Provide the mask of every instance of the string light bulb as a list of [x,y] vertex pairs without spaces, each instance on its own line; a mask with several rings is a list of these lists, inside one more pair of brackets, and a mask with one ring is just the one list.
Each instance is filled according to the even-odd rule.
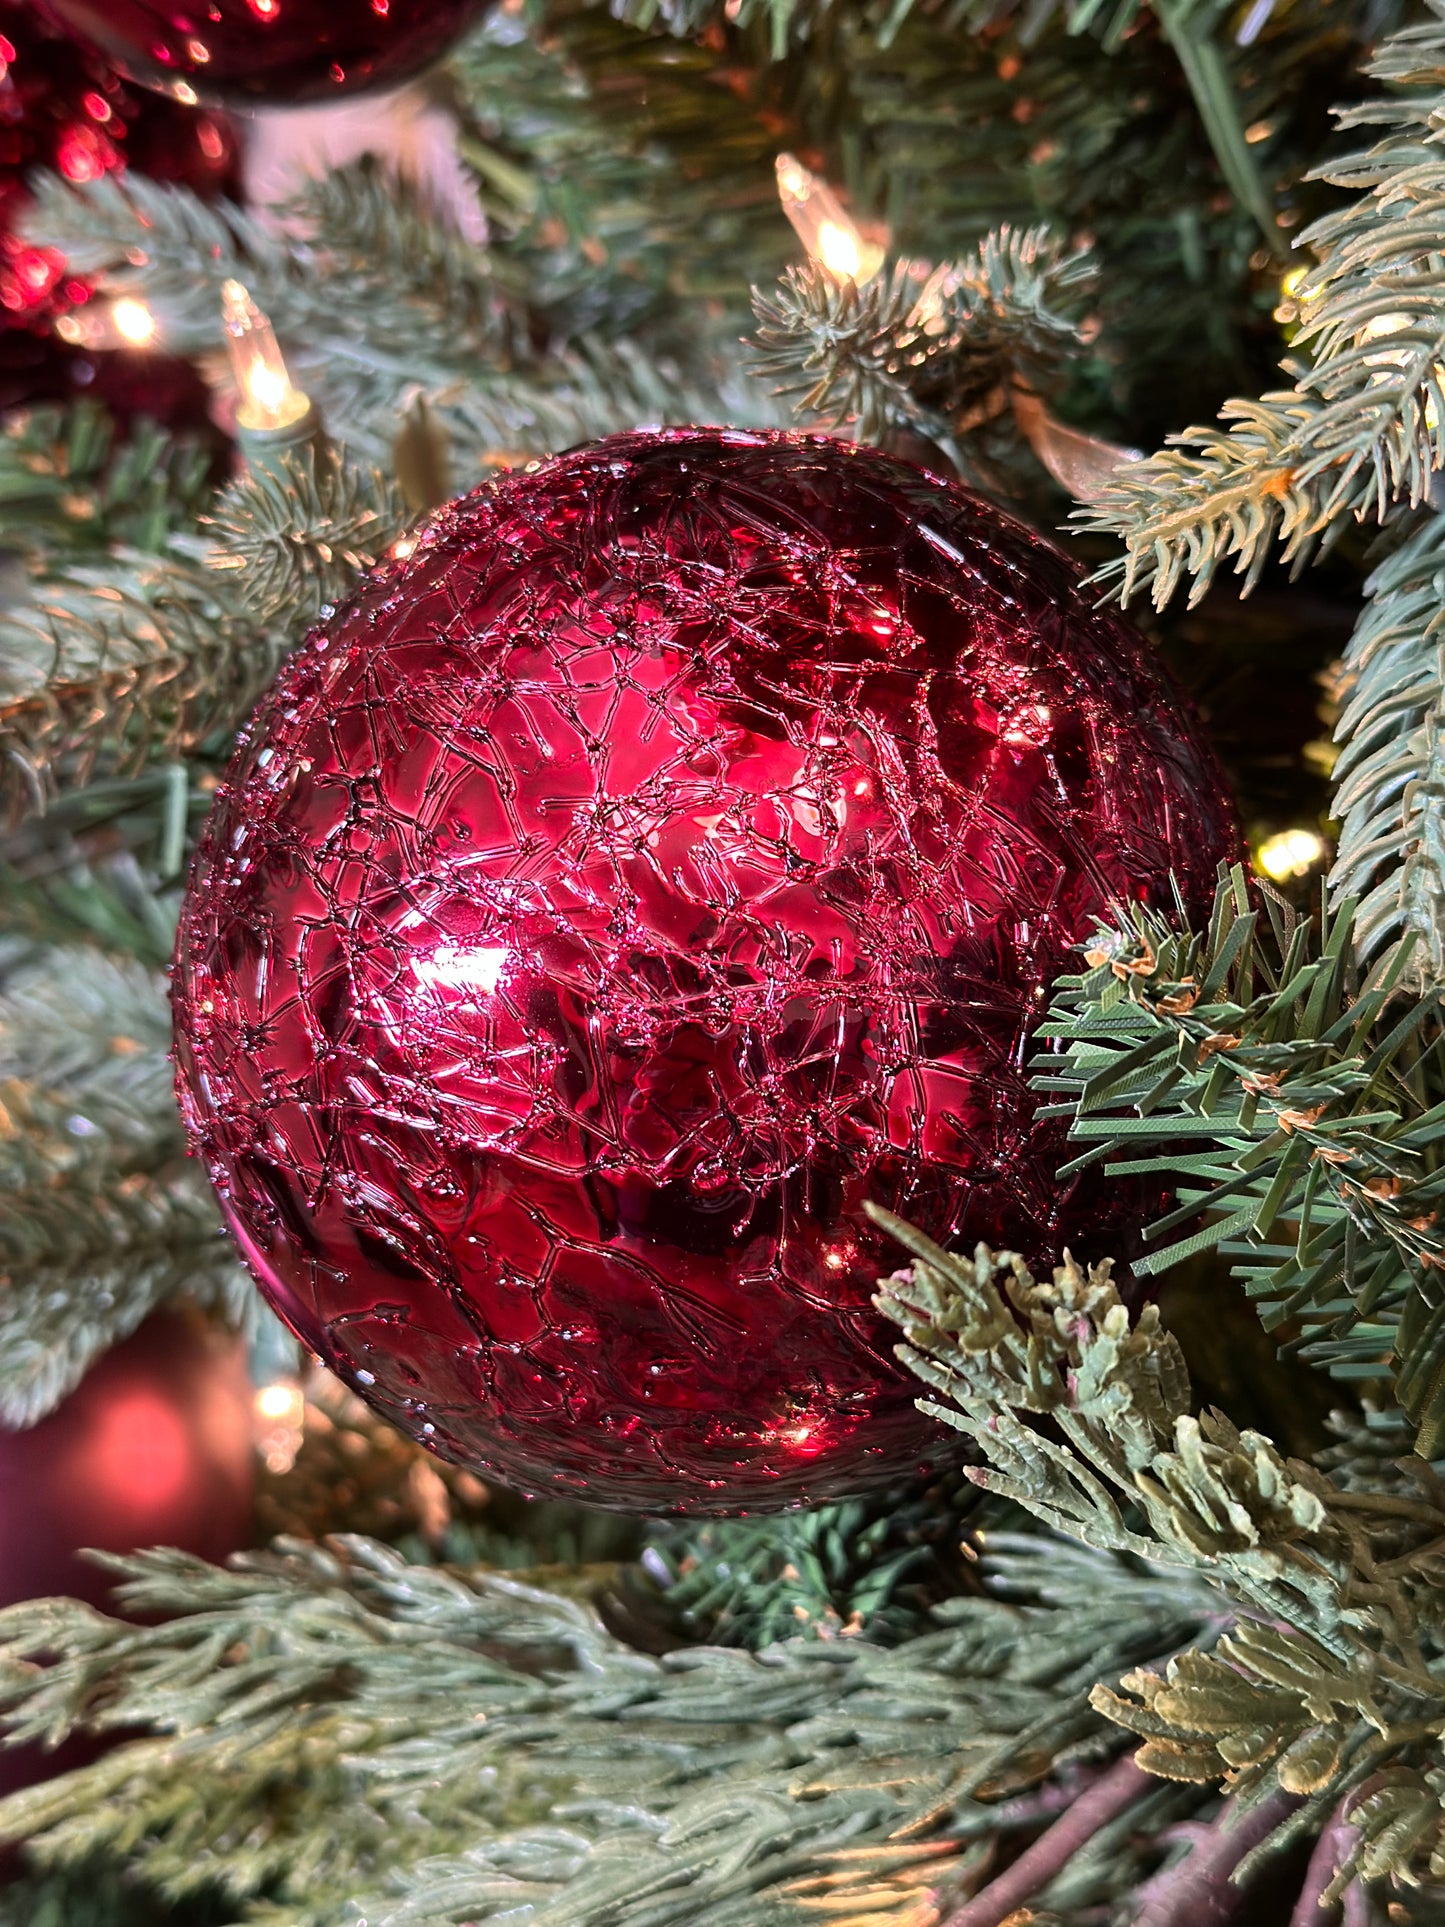
[[1256,867],[1273,882],[1280,883],[1304,877],[1324,862],[1329,852],[1324,839],[1315,832],[1306,828],[1296,827],[1272,835],[1261,842],[1255,856]]
[[56,320],[56,335],[69,344],[91,351],[112,351],[118,349],[143,349],[157,346],[160,332],[156,318],[145,302],[135,296],[123,295],[111,300],[95,300]]
[[884,247],[864,236],[827,182],[807,169],[790,153],[778,155],[775,165],[781,207],[809,256],[838,280],[866,284],[880,269],[886,256]]
[[304,1437],[305,1423],[305,1398],[301,1385],[293,1379],[278,1379],[258,1387],[254,1395],[255,1432],[257,1448],[267,1469],[274,1474],[280,1475],[290,1471],[294,1465]]
[[299,430],[313,413],[309,398],[293,385],[271,323],[239,281],[227,280],[222,289],[224,327],[239,398],[236,421],[243,432],[261,436],[283,435]]
[[137,298],[127,296],[116,299],[111,306],[110,317],[116,331],[126,344],[138,347],[148,345],[154,341],[157,331],[154,315],[145,303]]

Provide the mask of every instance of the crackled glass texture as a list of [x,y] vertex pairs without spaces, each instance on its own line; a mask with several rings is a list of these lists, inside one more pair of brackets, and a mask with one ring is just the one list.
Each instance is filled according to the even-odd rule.
[[622,436],[495,482],[440,512],[408,559],[389,563],[301,647],[251,726],[204,835],[179,936],[175,997],[182,1106],[240,1244],[268,1296],[302,1339],[379,1411],[446,1457],[520,1486],[640,1511],[752,1509],[860,1493],[915,1471],[938,1444],[869,1295],[901,1256],[863,1215],[871,1198],[951,1243],[1008,1245],[1039,1261],[1116,1249],[1133,1201],[1102,1180],[1054,1181],[1066,1150],[1057,1124],[1038,1122],[1024,1067],[1047,986],[1111,899],[1165,900],[1170,868],[1198,907],[1239,840],[1217,767],[1135,632],[1081,594],[1072,565],[1038,537],[966,492],[889,457],[820,438],[692,430]]
[[485,0],[30,0],[104,55],[129,78],[189,101],[201,98],[238,107],[323,100],[402,83],[442,56],[482,9]]

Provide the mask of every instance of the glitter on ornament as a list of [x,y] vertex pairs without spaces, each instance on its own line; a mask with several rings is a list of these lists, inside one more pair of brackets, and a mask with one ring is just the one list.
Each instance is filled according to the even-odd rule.
[[175,1010],[182,1107],[237,1239],[269,1298],[307,1346],[399,1428],[488,1477],[636,1511],[771,1508],[871,1490],[912,1473],[939,1445],[870,1296],[899,1256],[863,1213],[876,1200],[947,1244],[1012,1246],[1036,1262],[1119,1251],[1140,1195],[1093,1173],[1056,1182],[1067,1148],[1026,1082],[1030,1032],[1072,947],[1114,900],[1169,901],[1169,872],[1200,911],[1240,840],[1217,768],[1136,632],[1084,594],[1067,559],[985,502],[895,459],[825,438],[679,429],[621,437],[493,482],[437,514],[409,556],[387,564],[303,645],[258,713],[205,831],[178,939]]
[[201,98],[232,106],[297,104],[397,85],[439,60],[482,9],[485,0],[255,0],[210,0],[200,9],[185,0],[45,0],[49,7],[79,39],[98,50],[128,77],[191,105]]

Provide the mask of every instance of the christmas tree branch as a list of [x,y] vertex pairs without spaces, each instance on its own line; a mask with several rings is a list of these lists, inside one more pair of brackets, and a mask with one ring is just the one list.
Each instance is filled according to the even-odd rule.
[[1412,941],[1406,981],[1418,989],[1445,978],[1445,662],[1442,658],[1441,572],[1445,567],[1445,518],[1431,515],[1366,582],[1367,603],[1345,657],[1346,697],[1335,735],[1342,748],[1334,770],[1336,790],[1331,812],[1340,822],[1338,849],[1329,880],[1332,906],[1355,900],[1354,944],[1361,959],[1392,958],[1398,946]]
[[149,553],[161,553],[171,535],[190,526],[209,499],[210,452],[194,440],[170,436],[142,418],[122,440],[104,410],[86,399],[67,409],[48,407],[11,413],[0,430],[0,507],[7,545],[40,564],[47,555],[103,550],[114,544]]
[[1445,400],[1439,372],[1445,352],[1445,284],[1438,249],[1445,166],[1433,128],[1445,97],[1440,84],[1445,8],[1431,0],[1432,21],[1386,39],[1366,70],[1398,91],[1388,100],[1356,107],[1340,116],[1345,127],[1384,126],[1389,131],[1369,149],[1317,174],[1352,190],[1356,198],[1300,236],[1319,258],[1297,293],[1302,320],[1295,346],[1312,352],[1309,364],[1287,363],[1293,386],[1253,402],[1230,402],[1221,413],[1222,428],[1192,428],[1175,438],[1176,446],[1121,470],[1108,494],[1080,517],[1084,526],[1121,535],[1127,554],[1108,572],[1126,597],[1147,586],[1161,608],[1186,578],[1192,579],[1191,603],[1201,599],[1222,564],[1231,563],[1249,591],[1277,542],[1285,559],[1301,565],[1351,518],[1384,521],[1398,500],[1423,501],[1432,472],[1445,462],[1441,423]]
[[44,951],[14,970],[0,991],[0,1237],[0,1423],[33,1424],[73,1389],[90,1365],[166,1298],[186,1293],[240,1321],[252,1297],[249,1283],[219,1234],[218,1215],[201,1173],[187,1158],[173,1100],[164,980],[138,965],[113,962],[93,952]]
[[814,263],[790,269],[771,297],[753,291],[757,322],[755,372],[776,383],[776,392],[797,397],[793,409],[831,428],[848,427],[865,440],[881,440],[895,428],[911,427],[945,444],[1008,415],[1015,387],[1033,395],[1053,387],[1081,344],[1077,324],[1061,310],[1092,282],[1095,268],[1088,254],[1067,251],[1043,228],[1017,230],[1005,226],[988,235],[972,257],[940,267],[922,280],[907,262],[861,285]]
[[225,575],[249,618],[262,632],[281,628],[296,636],[325,604],[341,600],[402,535],[409,519],[394,487],[377,470],[358,467],[330,444],[297,448],[271,467],[254,468],[223,494],[206,520],[217,540],[207,564]]
[[1089,1147],[1075,1164],[1105,1160],[1117,1174],[1166,1174],[1178,1188],[1179,1207],[1145,1233],[1152,1242],[1183,1233],[1141,1261],[1141,1270],[1158,1273],[1215,1244],[1229,1254],[1268,1327],[1295,1326],[1291,1348],[1345,1378],[1392,1376],[1401,1403],[1420,1428],[1420,1451],[1432,1454],[1445,1426],[1445,1332],[1438,1314],[1437,1220],[1445,1190],[1440,1160],[1445,1117],[1439,1101],[1439,1015],[1434,992],[1401,1006],[1395,994],[1410,957],[1404,948],[1361,989],[1353,967],[1348,913],[1317,934],[1266,899],[1267,917],[1249,909],[1241,877],[1221,886],[1209,933],[1190,938],[1157,916],[1138,911],[1090,947],[1086,974],[1061,981],[1041,1035],[1062,1045],[1062,1057],[1040,1061],[1038,1082],[1071,1118],[1071,1136]]
[[125,1624],[66,1601],[17,1607],[0,1619],[0,1690],[15,1734],[57,1738],[78,1724],[114,1731],[139,1722],[163,1737],[126,1744],[97,1765],[8,1800],[0,1824],[50,1861],[76,1861],[108,1842],[123,1843],[141,1875],[168,1893],[193,1891],[222,1865],[241,1917],[322,1924],[355,1895],[368,1919],[389,1925],[492,1920],[523,1904],[572,1920],[606,1913],[622,1927],[736,1927],[795,1918],[811,1890],[839,1908],[886,1885],[899,1905],[967,1872],[1000,1811],[988,1802],[1038,1775],[1027,1763],[1010,1783],[1012,1758],[1097,1753],[1104,1728],[1082,1700],[1093,1677],[1127,1667],[1126,1650],[1166,1654],[1198,1632],[1205,1598],[1190,1583],[1155,1582],[1147,1604],[1120,1614],[1129,1576],[1101,1557],[1067,1612],[1028,1599],[1029,1561],[1013,1573],[1012,1603],[986,1597],[950,1601],[929,1631],[890,1652],[860,1641],[796,1641],[757,1655],[697,1647],[653,1660],[614,1640],[587,1608],[503,1578],[416,1568],[362,1541],[331,1548],[287,1546],[223,1573],[174,1552],[124,1560],[131,1605],[161,1624]]
[[1137,1802],[1150,1780],[1127,1754],[1116,1762],[1075,1799],[1070,1808],[1001,1875],[943,1922],[943,1927],[1000,1927],[1070,1862],[1108,1822]]
[[324,602],[342,597],[399,536],[407,519],[392,487],[330,446],[296,451],[274,473],[257,469],[230,487],[202,518],[213,540],[170,532],[159,554],[99,544],[73,559],[49,549],[39,554],[31,599],[0,608],[0,791],[16,814],[95,779],[190,754],[214,734],[236,728]]
[[276,642],[258,636],[227,602],[220,579],[207,568],[207,545],[195,538],[176,535],[162,556],[115,547],[103,561],[60,561],[34,585],[33,600],[0,608],[0,798],[13,812],[40,805],[60,786],[83,784],[94,775],[138,769],[149,757],[184,755],[216,728],[235,725],[270,679],[280,658]]
[[[1148,1306],[1133,1325],[1103,1266],[1086,1273],[1067,1259],[1048,1283],[1036,1283],[1019,1259],[979,1249],[972,1261],[946,1254],[890,1214],[872,1214],[913,1256],[911,1269],[885,1282],[877,1303],[904,1331],[898,1355],[935,1394],[919,1404],[969,1437],[984,1462],[968,1476],[1024,1506],[1052,1529],[1209,1578],[1241,1613],[1211,1651],[1202,1646],[1093,1690],[1093,1706],[1143,1738],[1136,1764],[1173,1781],[1224,1779],[1241,1814],[1267,1814],[1269,1823],[1235,1842],[1256,1852],[1322,1823],[1344,1795],[1384,1771],[1415,1800],[1406,1825],[1398,1799],[1374,1814],[1366,1799],[1348,1810],[1359,1837],[1330,1897],[1357,1871],[1415,1878],[1445,1840],[1445,1814],[1428,1776],[1445,1734],[1445,1682],[1428,1639],[1439,1594],[1418,1556],[1438,1541],[1445,1514],[1433,1486],[1410,1501],[1344,1493],[1314,1466],[1283,1458],[1261,1434],[1239,1431],[1220,1414],[1189,1415],[1190,1389],[1177,1344]],[[1219,1867],[1246,1869],[1226,1830],[1193,1871],[1155,1891],[1153,1920],[1183,1919]],[[1407,1521],[1413,1544],[1404,1558],[1381,1556]]]
[[658,1584],[657,1602],[671,1622],[699,1641],[759,1650],[783,1638],[859,1636],[890,1644],[923,1628],[931,1599],[957,1588],[961,1575],[937,1555],[939,1516],[947,1516],[936,1490],[910,1504],[902,1496],[883,1503],[846,1502],[777,1518],[709,1521],[697,1526],[660,1528],[645,1556],[646,1568]]

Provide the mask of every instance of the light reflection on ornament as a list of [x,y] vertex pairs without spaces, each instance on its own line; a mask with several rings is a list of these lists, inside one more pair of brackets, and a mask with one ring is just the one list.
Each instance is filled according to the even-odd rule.
[[254,1399],[256,1447],[268,1471],[276,1475],[283,1475],[291,1470],[299,1453],[305,1430],[305,1396],[300,1384],[293,1380],[277,1380],[257,1388]]
[[479,990],[488,996],[495,991],[513,954],[506,946],[470,946],[459,944],[443,944],[428,957],[412,959],[412,969],[419,982],[431,987],[460,990]]

